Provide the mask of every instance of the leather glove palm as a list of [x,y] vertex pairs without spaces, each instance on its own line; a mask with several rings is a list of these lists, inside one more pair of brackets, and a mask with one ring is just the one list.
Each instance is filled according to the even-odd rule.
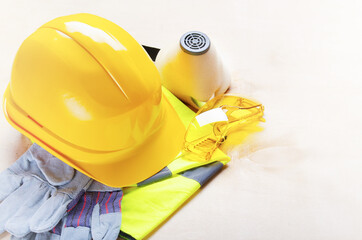
[[47,231],[55,227],[64,216],[66,212],[68,205],[88,188],[92,180],[88,177],[70,167],[46,151],[36,144],[33,144],[14,164],[0,174],[0,233],[7,231],[17,237],[22,237],[32,232],[38,233]]

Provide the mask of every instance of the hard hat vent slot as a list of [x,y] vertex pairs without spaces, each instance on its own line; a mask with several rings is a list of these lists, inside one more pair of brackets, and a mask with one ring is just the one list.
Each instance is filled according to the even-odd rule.
[[206,34],[196,31],[191,31],[193,32],[188,32],[183,35],[180,40],[181,48],[187,53],[194,55],[200,55],[208,51],[208,50],[210,46],[210,41]]

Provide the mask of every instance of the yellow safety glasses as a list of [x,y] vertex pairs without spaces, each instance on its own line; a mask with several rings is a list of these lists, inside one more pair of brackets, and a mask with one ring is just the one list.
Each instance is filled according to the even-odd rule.
[[228,134],[236,130],[240,130],[248,124],[263,121],[264,106],[251,100],[244,98],[228,94],[224,94],[216,97],[209,101],[203,106],[199,110],[196,115],[192,120],[189,125],[185,135],[185,141],[183,151],[183,155],[191,160],[204,162],[210,160],[213,153],[226,139]]

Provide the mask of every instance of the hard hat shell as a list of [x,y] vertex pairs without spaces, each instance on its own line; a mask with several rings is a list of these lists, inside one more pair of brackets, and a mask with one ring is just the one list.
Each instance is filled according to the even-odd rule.
[[172,161],[182,148],[185,129],[175,111],[162,93],[160,77],[155,65],[135,39],[119,26],[103,18],[89,14],[78,14],[57,18],[43,25],[25,40],[18,51],[13,65],[11,81],[4,95],[4,110],[6,118],[14,127],[66,163],[94,179],[109,186],[120,187],[134,184],[147,178],[156,173]]

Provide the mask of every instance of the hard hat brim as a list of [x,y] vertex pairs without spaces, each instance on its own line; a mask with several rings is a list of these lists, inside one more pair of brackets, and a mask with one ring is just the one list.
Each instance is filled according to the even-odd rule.
[[[137,152],[132,153],[130,157],[121,162],[117,156],[123,152],[116,151],[108,152],[88,151],[68,143],[50,132],[34,119],[33,119],[14,102],[11,95],[10,87],[9,85],[4,94],[3,108],[6,118],[11,125],[23,134],[32,140],[59,159],[81,172],[94,179],[106,185],[114,187],[119,187],[130,186],[142,181],[153,175],[169,164],[178,155],[182,148],[184,140],[184,135],[186,130],[177,113],[164,94],[161,101],[162,106],[165,110],[163,125],[139,147]],[[31,133],[28,129],[32,129]]]

